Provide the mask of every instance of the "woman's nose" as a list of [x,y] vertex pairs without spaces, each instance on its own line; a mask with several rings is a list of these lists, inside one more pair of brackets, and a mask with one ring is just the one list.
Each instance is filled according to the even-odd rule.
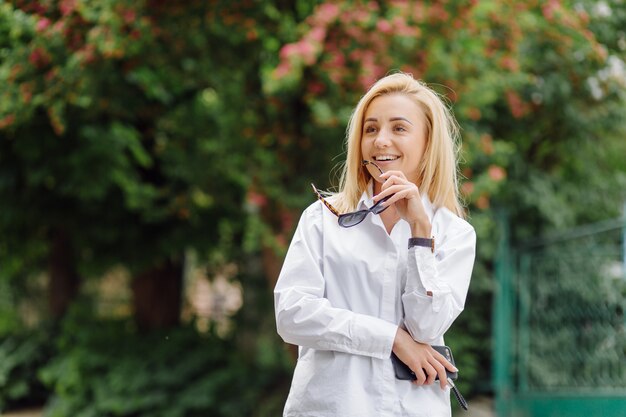
[[380,131],[378,135],[377,135],[375,139],[374,144],[377,148],[381,148],[388,147],[390,144],[390,139],[388,133],[384,132],[385,131]]

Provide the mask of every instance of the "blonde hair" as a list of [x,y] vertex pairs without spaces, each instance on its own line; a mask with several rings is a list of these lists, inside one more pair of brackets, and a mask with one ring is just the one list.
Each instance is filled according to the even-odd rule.
[[445,207],[463,219],[465,214],[459,199],[458,186],[458,156],[460,145],[460,138],[458,125],[453,115],[438,94],[422,82],[405,73],[395,73],[378,80],[360,100],[351,116],[347,130],[347,156],[342,171],[339,190],[333,197],[333,203],[340,212],[354,211],[362,194],[366,189],[371,177],[366,168],[362,166],[361,144],[364,115],[370,103],[379,96],[390,94],[404,94],[415,101],[423,111],[426,119],[427,133],[427,142],[423,158],[419,168],[419,188],[421,193],[426,193],[433,204],[438,207]]

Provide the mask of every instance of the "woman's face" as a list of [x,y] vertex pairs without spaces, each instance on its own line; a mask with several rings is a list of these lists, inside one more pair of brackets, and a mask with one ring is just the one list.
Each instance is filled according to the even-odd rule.
[[[373,161],[385,172],[391,170],[399,170],[403,172],[407,179],[417,184],[419,179],[418,169],[426,148],[426,118],[421,108],[411,99],[406,95],[399,93],[380,96],[371,101],[365,113],[361,141],[361,151],[363,159]],[[379,173],[377,169],[368,164],[367,168],[372,176],[378,181]]]

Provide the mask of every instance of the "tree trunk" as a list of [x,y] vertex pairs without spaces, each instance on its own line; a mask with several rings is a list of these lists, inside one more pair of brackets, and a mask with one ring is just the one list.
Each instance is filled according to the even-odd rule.
[[49,306],[52,317],[56,320],[60,319],[67,311],[69,306],[76,297],[78,293],[80,282],[80,278],[76,270],[73,244],[65,231],[61,230],[54,230],[51,235],[50,248],[48,260],[49,284],[48,295],[49,293]]
[[135,320],[141,329],[146,330],[164,328],[177,326],[180,322],[180,312],[182,303],[183,269],[180,261],[168,260],[135,276],[132,283],[132,288]]

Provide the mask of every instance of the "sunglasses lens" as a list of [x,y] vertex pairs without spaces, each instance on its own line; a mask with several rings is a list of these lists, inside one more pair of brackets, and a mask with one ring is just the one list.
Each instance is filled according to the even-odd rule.
[[338,221],[340,226],[345,227],[351,227],[356,225],[363,221],[366,216],[368,212],[366,211],[359,211],[357,212],[344,214],[339,217]]

